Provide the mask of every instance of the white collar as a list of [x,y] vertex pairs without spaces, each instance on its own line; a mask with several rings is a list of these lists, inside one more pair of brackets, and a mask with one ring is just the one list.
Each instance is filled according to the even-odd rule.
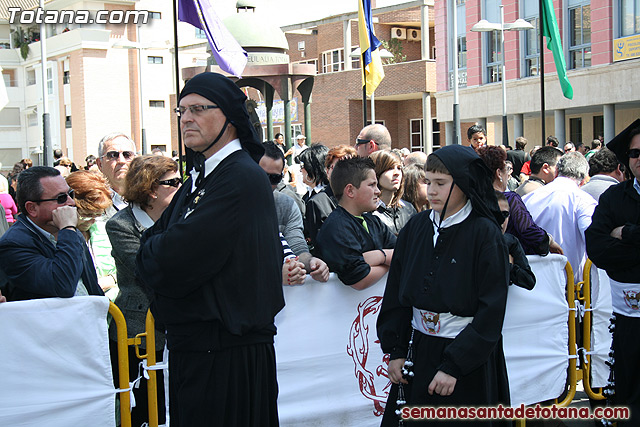
[[311,189],[310,187],[309,192],[309,196],[319,193],[325,188],[325,185],[321,184],[320,184]]
[[35,226],[37,231],[38,231],[51,242],[56,246],[57,239],[54,235],[43,229],[32,221],[27,215],[25,215],[26,219],[34,226]]
[[[459,211],[443,220],[439,228],[446,228],[460,223],[466,219],[470,214],[472,210],[472,205],[469,199],[466,203]],[[435,228],[440,221],[440,213],[434,210],[432,210],[430,214],[430,218]]]
[[132,203],[132,212],[136,220],[146,229],[151,228],[154,224],[153,219],[136,203]]
[[118,192],[112,191],[112,201],[117,210],[120,210],[126,207],[128,204]]
[[[239,139],[235,139],[226,145],[212,156],[205,160],[205,166],[204,177],[207,177],[223,160],[234,152],[242,149],[242,147]],[[195,168],[190,171],[192,178],[192,191],[195,191],[196,187],[196,183],[199,173],[195,171]]]

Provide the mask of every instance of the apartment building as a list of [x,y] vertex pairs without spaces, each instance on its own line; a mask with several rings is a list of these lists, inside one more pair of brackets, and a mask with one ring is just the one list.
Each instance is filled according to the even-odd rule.
[[[132,136],[140,152],[158,148],[168,152],[177,148],[170,124],[176,119],[170,108],[175,105],[175,78],[173,52],[173,15],[171,2],[161,2],[149,0],[83,1],[50,0],[45,3],[47,13],[89,10],[92,17],[99,11],[107,11],[109,23],[83,23],[59,22],[46,25],[46,83],[52,145],[81,165],[88,154],[96,155],[98,142],[107,133],[121,131]],[[38,0],[1,0],[0,5],[0,63],[9,101],[8,105],[0,111],[0,160],[5,170],[22,158],[31,158],[36,165],[42,162],[42,125],[43,101],[40,43],[40,27],[35,23],[28,23],[29,15],[19,23],[10,24],[9,7],[15,6],[24,11],[37,11]],[[179,23],[180,66],[207,64],[206,37],[191,25]],[[126,22],[128,12],[145,11],[147,23]]]
[[[390,130],[394,148],[406,148],[429,152],[441,144],[439,125],[435,120],[436,62],[434,55],[434,0],[418,0],[391,6],[373,9],[375,33],[394,57],[384,61],[385,77],[374,93],[375,122],[384,124]],[[319,20],[291,25],[282,28],[288,40],[290,61],[295,64],[311,64],[316,67],[311,106],[311,142],[320,142],[328,146],[353,143],[364,123],[362,95],[362,76],[359,57],[351,55],[359,45],[357,12],[332,16]],[[367,122],[371,121],[371,100],[367,99]]]
[[[563,143],[568,141],[589,143],[601,134],[607,142],[619,131],[640,116],[640,75],[637,71],[640,64],[640,6],[635,0],[553,0],[563,45],[564,55],[574,93],[572,101],[563,97],[557,76],[552,53],[544,48],[545,92],[545,135],[542,134],[541,104],[539,67],[540,51],[538,40],[539,14],[537,1],[503,0],[504,22],[511,23],[521,17],[537,29],[525,31],[505,31],[504,52],[501,47],[499,32],[484,33],[470,31],[474,24],[483,19],[493,23],[500,23],[500,0],[448,0],[435,3],[437,74],[437,118],[448,131],[453,130],[453,54],[457,44],[460,117],[463,122],[477,122],[486,125],[490,143],[502,144],[502,55],[505,55],[505,76],[509,143],[513,146],[515,138],[522,135],[528,139],[530,148],[542,142],[546,135],[555,135]],[[457,14],[457,28],[453,28],[453,13]],[[447,133],[447,143],[451,143],[451,132]]]

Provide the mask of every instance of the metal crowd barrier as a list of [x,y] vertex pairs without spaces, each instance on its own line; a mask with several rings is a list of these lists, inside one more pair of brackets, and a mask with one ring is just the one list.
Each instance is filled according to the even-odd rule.
[[[569,262],[564,266],[567,278],[566,295],[569,308],[568,328],[569,332],[568,348],[569,352],[569,362],[567,382],[567,387],[565,391],[565,396],[561,401],[555,400],[556,406],[565,407],[570,405],[576,395],[577,381],[582,380],[585,393],[593,400],[605,400],[602,388],[597,391],[593,390],[590,384],[591,376],[591,331],[592,327],[591,300],[591,275],[592,261],[587,259],[583,272],[583,280],[575,284],[573,270]],[[576,319],[580,310],[576,306],[576,301],[581,301],[584,305],[582,330],[583,334],[584,363],[577,367],[577,352],[578,344],[576,338],[577,332]],[[515,421],[517,427],[526,427],[526,420],[520,419]]]
[[585,392],[591,399],[598,400],[604,400],[603,388],[598,388],[598,391],[593,390],[591,386],[591,357],[590,353],[592,349],[591,344],[592,314],[591,285],[592,281],[591,279],[592,261],[587,259],[584,269],[583,280],[577,284],[576,291],[577,300],[584,302],[583,333],[583,338],[584,358],[582,366],[582,379]]
[[[591,399],[600,400],[605,399],[601,389],[594,391],[590,384],[591,357],[589,353],[591,349],[591,329],[592,325],[591,306],[591,272],[592,262],[588,259],[583,272],[583,281],[575,283],[573,269],[568,261],[565,266],[566,280],[566,297],[569,309],[568,324],[569,337],[568,342],[569,363],[566,389],[562,400],[555,399],[556,406],[563,407],[569,406],[575,397],[578,381],[582,379],[585,392]],[[134,338],[127,338],[126,324],[123,316],[119,309],[111,301],[109,309],[117,326],[120,381],[119,388],[128,390],[128,367],[127,346],[134,345],[136,350],[136,356],[141,359],[146,359],[148,367],[156,365],[155,351],[147,351],[155,348],[155,323],[152,314],[148,311],[146,321],[146,332],[139,334]],[[149,405],[149,427],[158,427],[157,379],[155,370],[148,370],[148,377],[147,388]],[[576,300],[584,302],[583,341],[586,361],[579,368],[577,362],[577,352],[578,344],[576,340],[576,319],[580,310],[576,307]],[[123,427],[130,427],[130,412],[126,410],[130,405],[129,392],[121,392],[121,418]],[[147,354],[140,354],[139,347],[142,338],[146,339]],[[519,418],[516,422],[516,427],[525,427],[527,421]]]
[[[150,310],[147,314],[145,326],[146,331],[131,338],[127,338],[127,327],[125,319],[119,308],[112,302],[110,302],[109,311],[116,325],[117,333],[118,368],[119,376],[118,388],[125,391],[120,391],[120,414],[122,427],[131,427],[129,371],[128,346],[134,346],[136,355],[141,360],[146,359],[148,368],[156,365],[155,344],[155,322]],[[158,427],[157,379],[155,370],[147,370],[148,377],[147,385],[149,420],[148,427]],[[147,352],[141,355],[140,346],[143,338],[145,338]]]

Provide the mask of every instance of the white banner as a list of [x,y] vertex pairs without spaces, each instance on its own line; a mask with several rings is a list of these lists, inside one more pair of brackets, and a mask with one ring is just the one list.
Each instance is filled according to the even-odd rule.
[[327,283],[319,283],[307,278],[307,284],[300,286],[288,286],[284,288],[286,305],[276,318],[277,327],[276,344],[279,391],[278,406],[281,426],[379,426],[390,384],[387,375],[388,361],[384,356],[377,341],[376,322],[386,282],[386,275],[375,285],[360,292],[341,283],[333,273]]
[[2,369],[0,376],[0,426],[66,427],[75,426],[112,427],[115,423],[115,396],[109,355],[106,317],[109,301],[106,297],[85,296],[65,299],[56,298],[4,303],[0,304],[0,365]]
[[[278,330],[276,345],[279,388],[279,414],[282,426],[379,426],[390,384],[387,377],[387,360],[380,350],[375,325],[382,300],[386,276],[370,289],[358,291],[344,285],[332,274],[328,283],[320,283],[310,280],[303,286],[285,287],[286,306],[276,319]],[[533,403],[556,397],[561,394],[565,383],[568,363],[568,305],[566,301],[564,266],[567,258],[557,255],[543,257],[528,257],[538,280],[533,292],[510,286],[504,330],[504,345],[510,384],[512,403]]]
[[592,320],[591,347],[591,388],[606,387],[611,369],[604,363],[609,359],[608,354],[610,350],[612,341],[612,336],[608,329],[612,312],[612,303],[611,288],[608,276],[605,271],[592,266],[591,273]]
[[507,366],[512,405],[531,404],[558,397],[563,391],[567,375],[568,361],[568,319],[569,311],[566,295],[566,276],[565,272],[566,258],[560,255],[549,255],[545,257],[535,256],[528,256],[529,263],[536,277],[536,286],[530,291],[510,285],[503,329],[504,349]]

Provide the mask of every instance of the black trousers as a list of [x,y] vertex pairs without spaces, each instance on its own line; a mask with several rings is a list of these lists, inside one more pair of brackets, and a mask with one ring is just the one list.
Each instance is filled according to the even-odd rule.
[[275,351],[272,343],[260,343],[233,347],[213,351],[187,351],[171,350],[169,358],[169,397],[171,427],[219,426],[224,427],[275,427],[279,425],[277,409],[277,400],[278,390],[276,372]]
[[640,318],[634,317],[628,317],[614,312],[616,319],[615,328],[613,334],[615,389],[615,397],[614,401],[617,406],[625,406],[629,407],[631,412],[629,421],[618,421],[618,427],[623,426],[640,426],[640,340],[638,336],[640,332]]

